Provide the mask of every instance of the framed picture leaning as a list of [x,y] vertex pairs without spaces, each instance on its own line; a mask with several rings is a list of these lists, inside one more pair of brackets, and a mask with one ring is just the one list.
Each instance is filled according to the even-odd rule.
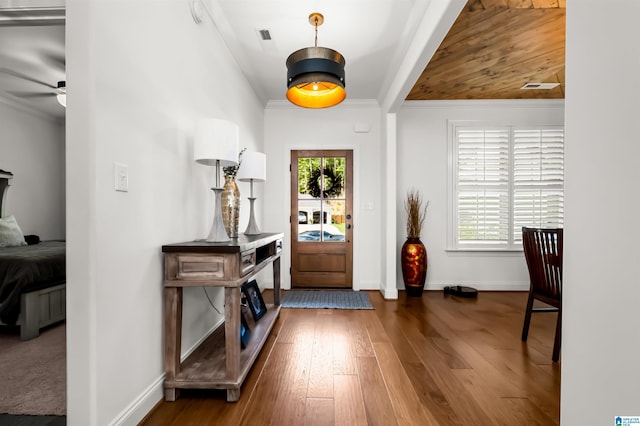
[[267,312],[267,308],[264,302],[258,285],[255,280],[251,280],[242,286],[242,291],[246,298],[249,307],[254,319],[256,321],[262,317]]

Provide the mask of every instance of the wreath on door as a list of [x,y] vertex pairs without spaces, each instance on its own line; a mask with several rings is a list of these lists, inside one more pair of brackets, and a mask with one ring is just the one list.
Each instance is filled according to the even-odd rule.
[[343,187],[342,184],[343,179],[341,173],[336,173],[334,169],[326,167],[322,171],[323,176],[324,174],[325,186],[325,191],[321,190],[321,169],[318,168],[313,171],[308,179],[307,184],[309,194],[316,198],[320,198],[322,192],[323,198],[328,198],[341,195]]

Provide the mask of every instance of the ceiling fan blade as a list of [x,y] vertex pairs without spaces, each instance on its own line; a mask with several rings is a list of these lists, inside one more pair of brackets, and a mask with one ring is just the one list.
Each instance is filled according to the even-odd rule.
[[64,73],[66,68],[65,58],[64,55],[57,55],[51,52],[46,52],[41,54],[41,56],[44,62]]
[[39,84],[52,89],[56,89],[56,87],[52,85],[33,78],[24,74],[7,68],[1,67],[0,68],[0,73],[3,73],[9,75],[29,81]]
[[6,93],[8,93],[14,96],[22,98],[34,98],[49,97],[57,95],[55,93],[45,92],[21,92],[9,91]]

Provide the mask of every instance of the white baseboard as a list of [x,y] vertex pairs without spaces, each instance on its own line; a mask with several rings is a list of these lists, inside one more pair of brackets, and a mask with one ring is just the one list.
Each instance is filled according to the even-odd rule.
[[390,289],[386,288],[378,281],[360,281],[357,285],[354,283],[353,291],[378,291],[382,294],[385,299],[398,299],[398,294],[397,289],[394,288]]
[[390,300],[394,300],[398,299],[398,289],[396,288],[390,288],[382,287],[382,285],[379,289],[385,299]]
[[[158,377],[130,404],[112,421],[109,424],[109,426],[136,426],[153,408],[164,397],[163,384],[165,375],[163,373]],[[181,356],[181,362],[185,360],[190,354],[220,326],[224,323],[224,318],[218,322]]]
[[111,422],[108,424],[111,426],[135,426],[144,418],[163,397],[163,388],[164,374],[153,381],[153,383],[149,386]]
[[380,282],[378,281],[360,281],[357,285],[357,289],[354,285],[354,290],[380,290],[382,286]]

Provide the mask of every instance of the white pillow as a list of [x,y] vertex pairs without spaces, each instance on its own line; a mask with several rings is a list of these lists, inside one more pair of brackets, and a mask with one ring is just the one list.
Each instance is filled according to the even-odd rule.
[[9,215],[0,219],[0,247],[5,247],[26,246],[27,244],[24,238],[23,232],[17,223],[13,215]]

